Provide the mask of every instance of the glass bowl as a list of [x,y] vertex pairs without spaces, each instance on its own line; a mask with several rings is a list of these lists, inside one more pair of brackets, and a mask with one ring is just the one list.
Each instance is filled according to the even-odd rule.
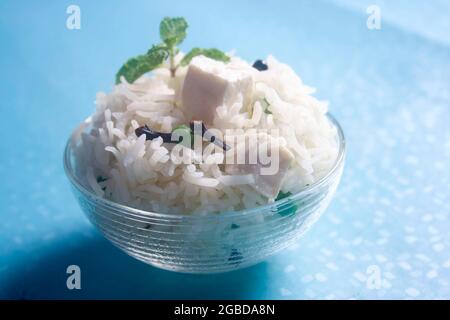
[[167,270],[190,273],[214,273],[230,271],[253,265],[282,250],[296,242],[318,219],[330,203],[342,175],[345,157],[345,140],[341,127],[332,116],[328,115],[329,120],[338,132],[338,156],[334,165],[327,175],[298,193],[272,203],[250,209],[203,216],[165,214],[161,213],[144,211],[116,203],[98,196],[76,176],[74,148],[80,139],[80,133],[90,126],[91,118],[87,119],[72,135],[66,146],[64,156],[64,167],[75,195],[82,209],[92,223],[115,245],[131,256],[146,263]]

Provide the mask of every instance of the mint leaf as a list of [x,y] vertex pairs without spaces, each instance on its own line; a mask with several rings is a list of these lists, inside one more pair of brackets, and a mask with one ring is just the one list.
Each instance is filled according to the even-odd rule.
[[151,66],[152,65],[148,64],[146,55],[142,55],[129,59],[120,69],[116,75],[116,84],[118,84],[122,81],[120,79],[123,75],[129,83],[133,83],[137,79],[143,74],[151,70]]
[[193,48],[191,51],[184,56],[180,63],[181,66],[185,66],[188,65],[195,56],[203,55],[206,57],[216,60],[225,62],[229,62],[230,61],[230,57],[228,57],[225,53],[220,50],[213,48],[208,49],[198,48]]
[[123,65],[116,75],[116,84],[120,83],[121,76],[124,76],[126,80],[130,83],[132,83],[144,74],[151,71],[159,66],[167,59],[168,55],[167,48],[163,45],[154,45],[145,55],[141,55],[130,59]]
[[[279,215],[284,216],[292,215],[296,213],[298,209],[298,205],[291,201],[288,201],[287,204],[291,205],[289,206],[277,206],[277,210]],[[285,193],[281,191],[280,191],[275,200],[276,201],[277,201],[281,200],[290,196],[292,196],[292,192],[287,192]]]
[[281,200],[288,197],[292,195],[292,193],[291,192],[287,192],[285,193],[281,191],[280,191],[275,200],[276,201]]
[[188,25],[185,19],[181,17],[173,18],[165,17],[160,24],[160,36],[163,42],[170,48],[175,46],[181,43],[185,38],[187,33],[186,32]]
[[147,51],[147,55],[151,56],[151,59],[160,59],[161,55],[163,58],[163,60],[167,59],[169,50],[165,44],[156,44],[158,45],[154,45]]

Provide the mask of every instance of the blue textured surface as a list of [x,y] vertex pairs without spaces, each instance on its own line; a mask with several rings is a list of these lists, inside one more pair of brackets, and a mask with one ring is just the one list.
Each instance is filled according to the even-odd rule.
[[[450,128],[450,33],[448,21],[450,6],[444,1],[369,1],[381,5],[382,30],[367,30],[366,25],[368,1],[271,1],[198,1],[189,4],[185,1],[10,1],[0,1],[0,71],[1,137],[0,194],[0,298],[294,298],[450,298]],[[115,72],[126,58],[146,50],[157,37],[157,25],[164,15],[184,15],[192,25],[185,47],[200,46],[236,49],[237,54],[249,60],[264,57],[270,53],[293,66],[307,84],[318,88],[318,97],[330,100],[330,109],[342,124],[348,140],[347,167],[332,206],[307,235],[294,247],[252,268],[226,274],[210,276],[183,275],[155,269],[126,256],[103,239],[82,214],[70,192],[62,167],[62,152],[66,139],[74,127],[93,111],[95,92],[111,88]],[[82,29],[71,31],[65,28],[66,7],[73,2],[81,7]],[[78,264],[82,272],[82,290],[66,290],[66,266]],[[370,286],[374,270],[380,272],[380,288]]]

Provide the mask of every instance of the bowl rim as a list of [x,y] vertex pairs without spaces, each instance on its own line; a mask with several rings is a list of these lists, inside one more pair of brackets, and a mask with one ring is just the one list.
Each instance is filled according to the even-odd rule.
[[332,178],[339,169],[344,161],[346,152],[346,140],[341,126],[334,116],[328,112],[326,115],[331,124],[337,129],[339,150],[335,162],[329,171],[321,178],[310,185],[302,189],[298,192],[287,197],[276,201],[252,208],[230,211],[226,211],[213,214],[205,214],[161,213],[148,211],[132,207],[122,204],[113,201],[99,196],[81,183],[74,173],[70,159],[70,153],[71,147],[76,135],[82,132],[92,121],[92,116],[89,117],[74,130],[67,141],[64,151],[63,159],[64,171],[69,180],[74,187],[86,196],[106,206],[127,214],[131,214],[147,218],[170,219],[168,220],[179,219],[218,219],[238,217],[248,217],[265,211],[275,206],[286,204],[287,202],[294,201],[300,198],[304,195],[313,192]]

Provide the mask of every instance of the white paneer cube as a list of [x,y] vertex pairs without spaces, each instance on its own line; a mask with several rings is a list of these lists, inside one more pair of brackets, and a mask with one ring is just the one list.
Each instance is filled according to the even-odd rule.
[[[282,184],[287,173],[293,158],[292,154],[289,150],[284,147],[280,147],[279,152],[279,161],[278,168],[277,172],[272,175],[263,175],[259,172],[254,172],[257,174],[256,176],[254,188],[262,194],[271,199],[275,199],[278,195],[280,191]],[[259,167],[253,170],[260,171],[261,164]]]
[[[251,186],[263,195],[270,199],[275,199],[280,191],[283,182],[287,174],[294,156],[286,147],[280,145],[272,138],[268,135],[264,134],[259,134],[257,145],[245,145],[244,148],[237,146],[235,152],[245,152],[245,163],[227,164],[226,171],[231,174],[250,174],[254,176],[255,183]],[[265,144],[269,142],[274,145],[272,145],[274,152],[271,152],[272,149],[260,149],[262,144]],[[255,152],[252,158],[257,160],[251,163],[249,153],[251,152]],[[267,150],[267,159],[262,160],[261,153],[266,153]],[[236,156],[234,161],[238,162]],[[270,158],[270,163],[267,162]]]
[[202,56],[198,56],[193,59],[190,64],[184,82],[182,92],[182,103],[189,120],[197,120],[202,121],[206,124],[212,124],[215,114],[216,108],[223,105],[230,106],[236,102],[242,97],[244,106],[252,102],[253,86],[252,69],[242,64],[231,62],[227,64]]

